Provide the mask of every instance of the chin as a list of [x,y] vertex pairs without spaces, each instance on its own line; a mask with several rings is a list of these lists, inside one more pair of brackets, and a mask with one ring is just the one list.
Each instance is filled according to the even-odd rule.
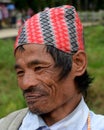
[[[42,110],[41,107],[36,107],[35,105],[35,108],[32,104],[31,106],[28,105],[29,110],[34,114],[41,115],[46,113],[45,110]],[[43,105],[42,108],[44,107]]]
[[34,114],[40,115],[44,113],[38,109],[34,109],[30,108],[28,109]]

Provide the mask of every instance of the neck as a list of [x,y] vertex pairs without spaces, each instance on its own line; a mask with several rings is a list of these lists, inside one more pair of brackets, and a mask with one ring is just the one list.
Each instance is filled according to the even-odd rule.
[[64,104],[63,103],[63,107],[60,107],[52,111],[52,112],[41,115],[41,116],[47,125],[50,126],[63,119],[68,115],[71,114],[78,105],[81,100],[82,95],[81,94],[79,95],[76,97],[77,96],[74,97],[68,102]]

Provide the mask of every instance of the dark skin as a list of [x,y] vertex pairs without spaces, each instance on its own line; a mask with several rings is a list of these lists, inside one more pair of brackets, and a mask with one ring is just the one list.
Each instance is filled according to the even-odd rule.
[[71,71],[65,79],[59,80],[59,74],[61,70],[61,68],[59,68],[55,67],[55,63],[53,59],[50,54],[46,51],[45,45],[33,44],[27,44],[29,45],[24,45],[25,51],[21,52],[22,51],[17,50],[15,54],[16,63],[15,67],[17,75],[18,83],[19,86],[23,92],[24,96],[24,97],[31,112],[37,114],[41,115],[44,120],[48,126],[49,126],[55,123],[64,118],[74,110],[81,100],[82,94],[78,92],[77,87],[74,80],[76,76],[79,76],[83,74],[86,68],[86,56],[84,51],[79,51],[73,56],[73,60],[72,67]]

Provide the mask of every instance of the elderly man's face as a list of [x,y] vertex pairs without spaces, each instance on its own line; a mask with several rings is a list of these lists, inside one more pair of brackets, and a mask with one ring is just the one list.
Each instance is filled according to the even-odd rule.
[[57,68],[56,69],[54,60],[48,52],[46,52],[46,49],[44,45],[34,44],[27,44],[29,45],[24,45],[25,51],[21,52],[20,50],[17,50],[15,56],[16,60],[16,64],[15,66],[17,75],[18,83],[18,84],[22,90],[24,95],[24,97],[31,112],[38,114],[43,114],[48,113],[59,110],[68,111],[73,104],[78,100],[78,92],[75,86],[74,79],[74,71],[72,70],[66,78],[60,81],[58,80],[59,78],[59,74],[61,70],[60,68]]

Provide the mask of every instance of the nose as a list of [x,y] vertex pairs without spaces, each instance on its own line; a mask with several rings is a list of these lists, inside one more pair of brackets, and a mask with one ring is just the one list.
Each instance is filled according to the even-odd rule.
[[29,88],[37,85],[38,83],[38,81],[35,75],[36,74],[29,73],[24,75],[21,83],[20,84],[21,89],[24,90],[28,89]]

